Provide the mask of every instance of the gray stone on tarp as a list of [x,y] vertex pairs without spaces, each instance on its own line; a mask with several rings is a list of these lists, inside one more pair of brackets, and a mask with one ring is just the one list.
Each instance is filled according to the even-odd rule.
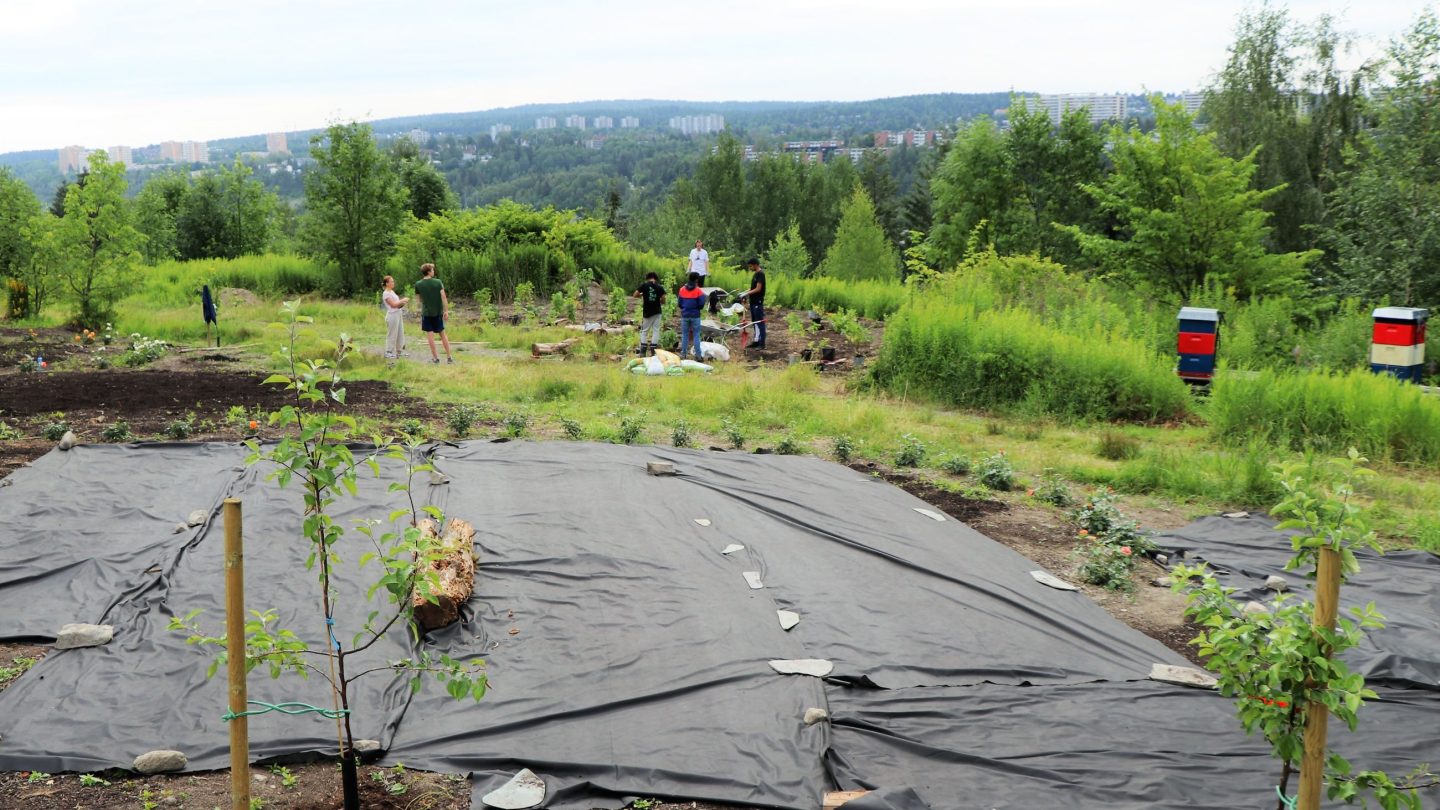
[[172,750],[155,750],[140,755],[133,761],[133,769],[143,774],[152,774],[179,771],[187,767],[188,761],[186,755],[181,752]]
[[1151,580],[1150,584],[1155,587],[1164,588],[1169,588],[1173,586],[1174,582],[1174,578],[1169,576],[1162,576]]
[[1168,565],[1169,559],[1169,555],[1164,553],[1157,553],[1153,556],[1156,562],[1163,566],[1164,565]]
[[733,543],[726,546],[720,553],[726,555],[743,550],[744,550],[745,546],[740,544],[733,544]]
[[651,475],[660,476],[672,476],[678,474],[673,463],[666,461],[651,461],[647,463],[647,473]]
[[787,631],[798,624],[800,620],[800,615],[793,611],[780,609],[776,611],[781,629]]
[[828,719],[828,713],[823,709],[812,707],[806,709],[803,715],[803,721],[806,726],[810,726]]
[[210,514],[204,510],[194,510],[188,515],[186,522],[188,526],[193,527],[202,525]]
[[381,748],[381,744],[379,741],[370,739],[363,739],[359,740],[354,740],[353,749],[357,754],[366,754],[378,752]]
[[825,677],[833,671],[833,664],[830,660],[818,659],[783,659],[781,660],[772,660],[768,662],[772,669],[781,674],[792,674],[807,675],[817,677]]
[[70,623],[62,626],[55,642],[55,648],[60,650],[90,647],[104,645],[113,639],[113,626],[78,623]]
[[191,527],[187,524],[182,522],[183,523],[177,523],[174,528],[172,533],[177,534],[184,533]]
[[1206,672],[1194,668],[1155,663],[1148,677],[1155,681],[1193,687],[1209,689],[1216,688],[1218,682],[1215,677]]
[[429,476],[429,484],[432,486],[440,486],[450,483],[450,477],[437,469],[431,469]]
[[62,451],[68,451],[78,444],[78,438],[74,432],[67,430],[57,444],[58,449]]
[[546,786],[542,779],[527,768],[521,770],[505,784],[483,796],[482,801],[486,806],[503,810],[524,810],[538,806],[545,800]]
[[1266,589],[1277,592],[1285,592],[1288,588],[1288,582],[1283,576],[1275,575],[1270,575],[1265,581],[1264,586]]
[[1257,601],[1249,601],[1242,607],[1242,613],[1248,615],[1253,614],[1266,613],[1270,611],[1265,604]]
[[760,589],[764,587],[762,579],[759,572],[748,571],[743,573],[744,578],[751,589]]
[[1240,519],[1249,517],[1251,513],[1244,511],[1237,511],[1235,512],[1224,513],[1222,516],[1226,518],[1235,519]]
[[944,522],[946,519],[944,515],[929,509],[917,507],[913,510],[938,522]]
[[1041,584],[1055,589],[1069,591],[1079,591],[1078,587],[1059,578],[1043,570],[1033,570],[1029,572],[1031,577]]
[[711,520],[704,518],[695,518],[694,521],[697,525],[704,527],[709,527],[711,524]]

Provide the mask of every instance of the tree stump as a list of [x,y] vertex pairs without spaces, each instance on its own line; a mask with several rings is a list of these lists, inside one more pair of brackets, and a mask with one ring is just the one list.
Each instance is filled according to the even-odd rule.
[[571,338],[557,343],[534,343],[531,348],[532,356],[537,357],[549,355],[564,354],[568,353],[571,346],[580,341],[580,338]]
[[431,601],[418,594],[412,597],[416,622],[422,630],[428,632],[451,624],[459,618],[459,609],[472,595],[477,562],[473,542],[475,529],[469,522],[452,518],[445,526],[443,535],[434,520],[426,519],[418,524],[423,536],[439,547],[441,556],[429,565],[438,575],[438,582],[434,590],[435,601]]

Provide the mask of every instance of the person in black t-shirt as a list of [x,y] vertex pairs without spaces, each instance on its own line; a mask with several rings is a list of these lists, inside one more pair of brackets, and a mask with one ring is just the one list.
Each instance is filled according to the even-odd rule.
[[632,297],[642,298],[642,319],[640,327],[640,344],[636,353],[643,357],[651,355],[659,347],[662,307],[664,295],[664,289],[659,283],[658,273],[651,272],[646,274],[646,281],[632,293]]
[[766,291],[766,277],[758,258],[750,258],[747,264],[752,272],[749,290],[740,296],[748,302],[750,318],[755,325],[755,339],[748,348],[760,350],[765,348],[766,330],[764,307],[764,302]]

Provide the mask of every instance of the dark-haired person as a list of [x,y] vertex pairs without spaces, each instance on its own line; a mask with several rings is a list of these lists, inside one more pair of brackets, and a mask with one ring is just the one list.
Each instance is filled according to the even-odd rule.
[[752,272],[750,284],[750,289],[743,293],[740,297],[748,302],[750,319],[755,325],[755,340],[746,348],[759,350],[765,348],[766,332],[764,301],[766,290],[766,277],[758,258],[751,258],[746,264]]
[[665,292],[659,281],[659,275],[653,271],[646,274],[645,281],[631,295],[642,300],[642,318],[640,326],[640,343],[637,353],[643,357],[651,355],[660,343],[662,306]]
[[687,355],[687,351],[693,343],[693,358],[698,361],[703,360],[700,345],[701,321],[706,300],[706,294],[700,286],[701,275],[691,271],[686,282],[677,292],[681,323],[681,340],[679,355],[684,359]]
[[448,315],[448,298],[442,282],[436,277],[434,264],[426,263],[421,266],[422,279],[415,284],[415,292],[422,300],[421,329],[426,335],[432,357],[432,363],[440,363],[435,345],[435,335],[439,334],[446,354],[447,362],[454,363],[445,328],[445,321]]

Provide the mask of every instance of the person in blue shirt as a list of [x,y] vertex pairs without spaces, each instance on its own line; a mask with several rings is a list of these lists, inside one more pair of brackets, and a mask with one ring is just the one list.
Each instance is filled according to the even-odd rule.
[[687,352],[693,344],[693,357],[698,361],[702,360],[700,345],[701,321],[707,295],[699,285],[701,277],[699,273],[691,272],[686,282],[677,292],[681,323],[681,340],[679,355],[683,358],[687,356]]

